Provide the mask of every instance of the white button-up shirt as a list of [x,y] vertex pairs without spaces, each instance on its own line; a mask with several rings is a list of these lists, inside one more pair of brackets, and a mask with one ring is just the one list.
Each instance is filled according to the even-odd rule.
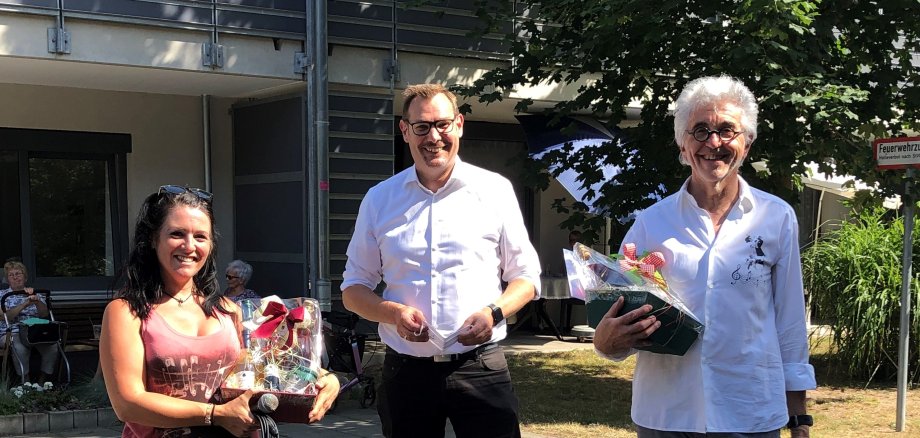
[[813,367],[808,362],[808,345],[796,217],[791,207],[778,198],[753,188],[740,179],[740,194],[716,236],[708,213],[700,207],[688,192],[686,181],[679,192],[664,199],[640,213],[622,243],[636,243],[638,252],[661,251],[666,262],[661,271],[673,294],[679,297],[705,326],[704,332],[684,356],[665,355],[639,351],[633,384],[632,419],[638,425],[657,430],[695,432],[765,432],[781,428],[789,421],[785,392],[813,389],[816,385]]
[[[458,329],[469,316],[490,304],[503,293],[501,282],[524,278],[533,283],[539,297],[540,262],[530,241],[513,188],[507,178],[463,162],[457,157],[449,182],[435,193],[419,183],[414,165],[371,188],[361,203],[353,237],[347,250],[348,257],[341,290],[359,284],[374,290],[382,280],[386,285],[382,298],[417,308],[423,313],[431,330],[437,330],[445,337]],[[445,353],[459,353],[475,348],[456,343],[442,352],[431,343],[409,342],[399,336],[394,324],[380,323],[378,329],[382,341],[399,353],[422,357]],[[493,328],[492,342],[504,339],[506,335],[505,321]]]

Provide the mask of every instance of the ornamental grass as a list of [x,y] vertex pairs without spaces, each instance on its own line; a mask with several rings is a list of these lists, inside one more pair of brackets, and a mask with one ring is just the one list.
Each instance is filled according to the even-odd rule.
[[[904,219],[881,207],[868,207],[854,213],[852,222],[842,222],[839,229],[820,238],[802,253],[803,275],[806,290],[810,293],[815,318],[827,323],[831,327],[830,350],[834,356],[833,365],[841,368],[840,372],[852,378],[863,380],[867,385],[873,381],[889,382],[896,378],[900,327],[901,267],[904,230]],[[916,341],[920,335],[920,320],[916,316],[920,310],[920,301],[917,297],[920,249],[916,230],[913,234],[913,268],[910,283],[913,320],[910,325],[910,337],[913,343],[909,356],[909,381],[916,386],[920,377],[920,355]]]

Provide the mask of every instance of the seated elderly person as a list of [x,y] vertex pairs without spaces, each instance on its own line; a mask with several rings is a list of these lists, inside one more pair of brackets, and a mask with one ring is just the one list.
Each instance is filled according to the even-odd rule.
[[253,270],[250,264],[240,260],[234,260],[228,266],[226,270],[226,278],[228,282],[228,287],[223,294],[237,303],[245,299],[259,299],[262,297],[252,290],[245,287],[251,278]]
[[[15,360],[14,367],[17,373],[25,383],[29,381],[31,349],[22,343],[19,336],[19,327],[17,323],[33,317],[42,318],[47,318],[49,314],[48,308],[42,296],[35,293],[33,288],[24,286],[27,275],[26,267],[20,262],[16,261],[9,261],[3,265],[9,288],[0,291],[0,298],[11,291],[26,291],[23,295],[11,295],[6,300],[6,310],[5,317],[0,322],[0,332],[12,337],[12,343]],[[58,350],[56,344],[46,344],[33,347],[41,354],[41,374],[38,378],[38,383],[44,383],[53,374],[58,358]],[[3,342],[7,341],[4,337]]]

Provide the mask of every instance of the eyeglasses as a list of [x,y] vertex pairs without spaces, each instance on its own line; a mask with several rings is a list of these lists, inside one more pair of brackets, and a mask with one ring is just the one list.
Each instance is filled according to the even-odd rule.
[[213,197],[212,193],[203,190],[198,188],[192,188],[174,185],[164,185],[159,187],[158,196],[164,192],[173,195],[180,195],[187,192],[191,193],[203,201],[210,203]]
[[226,274],[226,278],[229,282],[229,280],[237,279],[241,278],[239,276],[235,276],[228,274]]
[[712,134],[716,134],[719,139],[724,142],[731,141],[744,131],[736,131],[730,128],[722,128],[718,130],[710,130],[704,127],[699,127],[691,131],[686,132],[694,137],[693,138],[699,142],[707,142]]
[[416,135],[421,136],[427,135],[433,126],[440,134],[445,134],[451,131],[454,125],[456,118],[450,119],[439,120],[431,122],[423,121],[412,123],[406,122],[410,127],[412,132]]

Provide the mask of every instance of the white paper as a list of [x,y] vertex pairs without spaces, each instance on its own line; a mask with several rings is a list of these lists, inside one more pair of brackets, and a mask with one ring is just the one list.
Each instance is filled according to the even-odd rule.
[[568,249],[563,249],[563,255],[569,286],[570,294],[572,298],[580,299],[583,301],[586,299],[585,290],[581,282],[583,265],[575,262],[575,255],[573,251]]
[[465,327],[461,327],[447,336],[443,336],[438,330],[429,328],[428,332],[429,338],[429,342],[436,346],[439,350],[444,351],[457,342],[460,331]]

